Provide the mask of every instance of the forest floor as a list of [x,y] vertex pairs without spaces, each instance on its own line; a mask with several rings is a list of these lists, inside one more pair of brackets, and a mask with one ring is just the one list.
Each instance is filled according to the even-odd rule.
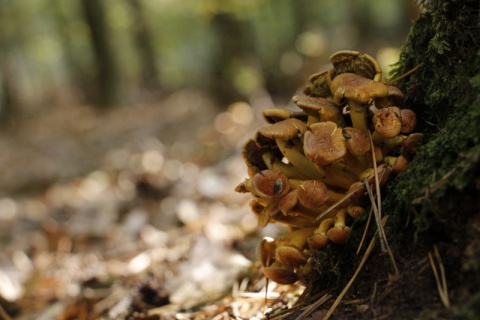
[[[246,168],[239,154],[241,145],[261,124],[258,116],[264,105],[251,108],[240,103],[221,111],[212,107],[212,101],[203,93],[190,90],[172,94],[157,104],[118,109],[98,114],[88,107],[57,107],[18,120],[0,135],[1,156],[0,239],[0,318],[14,319],[261,319],[267,311],[272,319],[301,319],[306,307],[314,305],[318,310],[308,312],[313,319],[324,315],[341,288],[319,292],[305,301],[304,308],[286,310],[297,302],[305,288],[301,285],[283,286],[270,283],[266,294],[266,282],[256,262],[256,246],[262,235],[274,236],[283,231],[272,226],[258,231],[256,219],[248,207],[248,196],[236,194],[233,190],[246,176]],[[429,310],[423,319],[443,319],[445,311],[439,297],[427,254],[432,247],[425,245],[403,254],[399,262],[403,279],[389,277],[388,259],[376,250],[361,272],[360,277],[337,309],[336,319],[395,319],[414,318],[424,310]],[[463,254],[445,246],[440,251],[453,256]],[[358,265],[361,255],[341,261]],[[452,290],[462,290],[449,281]],[[471,224],[476,228],[480,225],[478,219]]]

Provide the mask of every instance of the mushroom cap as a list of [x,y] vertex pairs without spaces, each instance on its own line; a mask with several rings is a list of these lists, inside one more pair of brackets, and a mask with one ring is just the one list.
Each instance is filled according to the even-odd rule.
[[278,122],[273,124],[269,126],[264,127],[259,130],[258,133],[263,136],[270,139],[274,139],[289,140],[293,138],[301,137],[307,129],[307,125],[303,122],[295,118],[290,118]]
[[327,76],[328,70],[322,72],[311,75],[308,79],[310,83],[306,85],[303,91],[306,95],[310,96],[319,97],[323,97],[325,98],[331,96],[328,80],[327,82]]
[[401,125],[401,132],[404,133],[408,133],[414,130],[416,126],[417,120],[415,112],[409,109],[401,109],[400,111]]
[[257,173],[262,170],[267,169],[262,156],[265,150],[259,147],[259,146],[253,139],[249,139],[243,146],[241,154],[243,159],[247,166],[249,176],[252,177]]
[[368,54],[363,54],[357,51],[343,50],[335,53],[330,56],[330,60],[335,70],[331,73],[333,79],[340,74],[347,73],[354,73],[366,78],[373,79],[376,81],[381,81],[382,77],[382,70],[377,61]]
[[342,130],[342,133],[345,139],[345,143],[348,150],[351,154],[357,156],[362,155],[369,151],[371,147],[370,143],[366,135],[361,131],[355,128],[351,127],[347,127]]
[[373,98],[385,98],[388,94],[388,90],[387,86],[380,82],[369,79],[353,73],[343,73],[333,78],[330,88],[334,97],[333,101],[338,105],[343,105],[345,100],[355,101],[361,104],[366,104]]
[[258,248],[258,257],[259,261],[262,266],[262,267],[266,267],[272,264],[275,260],[275,254],[276,246],[275,241],[273,238],[269,237],[264,237],[261,241]]
[[299,96],[294,96],[292,99],[295,104],[303,110],[306,114],[320,117],[321,121],[332,121],[337,123],[343,119],[342,109],[336,105],[332,102],[324,98],[319,97]]
[[295,188],[294,190],[292,190],[280,199],[278,203],[278,206],[281,212],[285,215],[286,215],[296,206],[298,202],[297,191]]
[[401,90],[395,86],[391,85],[388,85],[388,96],[384,98],[381,98],[375,99],[375,106],[379,109],[386,107],[393,106],[402,106],[405,96]]
[[309,208],[318,208],[322,206],[329,198],[328,188],[324,182],[317,180],[305,180],[297,189],[297,196],[300,203]]
[[401,154],[408,158],[414,155],[421,144],[423,139],[423,134],[419,133],[413,133],[409,135],[408,135],[403,144],[401,150]]
[[281,263],[288,267],[298,267],[305,264],[307,261],[307,257],[303,254],[301,250],[293,246],[280,246],[276,248],[276,256]]
[[373,116],[372,121],[374,125],[376,131],[379,135],[385,139],[392,138],[396,136],[401,133],[402,124],[400,116],[400,109],[396,107],[387,107],[382,109],[377,113]]
[[313,249],[321,249],[325,247],[329,244],[330,240],[328,238],[326,234],[325,235],[319,234],[314,234],[307,240],[310,248]]
[[347,211],[349,215],[353,218],[358,218],[364,214],[365,210],[364,208],[358,205],[350,205],[347,207]]
[[326,122],[321,122],[312,124],[309,126],[309,130],[304,133],[304,153],[307,158],[318,165],[322,166],[327,165],[345,156],[347,150],[342,132],[334,122],[328,121]]
[[334,227],[327,231],[327,237],[334,243],[341,244],[346,242],[351,229],[347,226],[342,226],[344,227]]
[[279,261],[275,261],[273,264],[263,269],[265,276],[275,282],[281,284],[292,284],[298,281],[298,277],[295,273],[293,269],[283,265]]
[[404,156],[400,155],[399,155],[394,163],[392,167],[392,171],[397,174],[402,173],[408,169],[409,163],[407,159]]
[[282,197],[289,192],[290,188],[289,182],[287,176],[281,172],[276,170],[270,169],[266,169],[254,175],[252,179],[252,187],[254,192],[258,197],[266,199],[278,199]]
[[291,118],[296,118],[300,120],[305,120],[306,123],[307,116],[304,113],[300,111],[296,112],[289,109],[277,108],[268,108],[270,109],[265,109],[262,113],[264,120],[268,123],[272,124],[284,120]]

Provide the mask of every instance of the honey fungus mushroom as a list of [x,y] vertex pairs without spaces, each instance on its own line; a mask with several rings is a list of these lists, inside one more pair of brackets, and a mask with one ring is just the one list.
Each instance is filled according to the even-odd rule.
[[304,133],[304,148],[305,156],[310,160],[320,166],[325,166],[345,156],[347,151],[345,143],[345,139],[343,136],[341,128],[338,128],[336,124],[330,121],[315,123],[309,126],[309,130]]
[[249,205],[257,217],[259,228],[272,223],[279,223],[288,227],[291,232],[275,240],[270,238],[263,240],[259,248],[259,259],[266,277],[280,284],[290,284],[300,280],[305,284],[310,281],[309,270],[315,269],[315,250],[336,250],[336,244],[345,243],[351,231],[349,221],[364,216],[369,204],[366,183],[375,189],[374,179],[377,173],[382,187],[389,178],[406,170],[423,136],[413,132],[417,120],[414,112],[404,108],[405,97],[401,90],[382,78],[382,71],[377,62],[370,56],[356,51],[340,51],[331,56],[332,67],[326,71],[312,75],[302,95],[294,96],[292,100],[300,110],[273,108],[264,110],[263,116],[268,125],[259,129],[255,137],[246,143],[242,152],[250,177],[236,187],[237,192],[250,192],[253,198]]
[[379,82],[351,73],[342,73],[333,79],[330,87],[333,95],[333,100],[338,106],[347,103],[350,109],[350,115],[353,126],[363,132],[368,132],[367,119],[367,108],[371,100],[375,98],[385,98],[388,94],[388,90],[387,86]]

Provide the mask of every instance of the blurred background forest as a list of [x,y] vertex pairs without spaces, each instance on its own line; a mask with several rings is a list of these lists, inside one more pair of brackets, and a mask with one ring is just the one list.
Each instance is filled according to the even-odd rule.
[[[32,147],[32,152],[40,152],[33,157],[41,169],[27,172],[34,165],[26,159],[9,159],[6,155],[0,156],[0,162],[22,168],[23,173],[13,172],[4,179],[6,191],[34,187],[28,179],[35,178],[44,185],[63,177],[69,178],[98,166],[96,151],[70,158],[81,145],[91,145],[84,137],[72,136],[74,128],[80,135],[96,126],[93,119],[82,121],[83,117],[98,119],[103,116],[102,125],[110,119],[104,112],[113,112],[139,114],[134,109],[139,106],[157,108],[157,122],[172,120],[172,113],[208,113],[211,119],[204,119],[205,125],[217,123],[216,131],[238,133],[233,127],[231,114],[233,102],[246,102],[236,110],[260,109],[288,103],[290,98],[305,82],[309,75],[327,65],[329,54],[342,49],[360,50],[377,58],[385,68],[398,60],[399,46],[403,43],[411,21],[420,13],[413,1],[399,0],[394,1],[364,0],[342,1],[242,1],[189,0],[177,1],[106,0],[102,1],[87,0],[69,1],[47,0],[14,1],[2,0],[0,4],[0,120],[4,135],[16,133],[26,139],[16,147]],[[183,139],[175,132],[158,139],[163,143],[177,143],[175,158],[185,162],[190,137],[204,135],[205,143],[229,149],[241,141],[238,134],[219,145],[210,136],[217,134],[204,126],[201,132],[183,132]],[[193,148],[199,153],[200,161],[214,162],[219,153],[204,154],[205,148]],[[40,139],[52,134],[57,137],[43,144]],[[35,124],[42,120],[47,121],[38,128]],[[26,120],[35,122],[22,128]],[[64,129],[54,134],[56,125]],[[188,144],[182,147],[177,144],[183,141]],[[65,121],[62,114],[73,122]],[[103,145],[100,150],[111,149]],[[55,167],[65,172],[57,173]]]
[[[411,23],[422,11],[412,0],[316,0],[154,0],[0,0],[0,168],[2,175],[0,182],[0,301],[9,314],[25,314],[22,308],[35,306],[38,310],[56,299],[78,297],[85,283],[106,275],[123,276],[137,274],[157,262],[158,281],[168,273],[158,265],[159,261],[179,261],[193,254],[164,231],[187,225],[187,232],[203,230],[209,239],[226,240],[228,249],[256,228],[256,222],[246,206],[247,198],[233,194],[233,187],[246,176],[246,169],[238,154],[240,147],[262,122],[260,113],[264,108],[289,106],[292,96],[302,88],[308,77],[329,64],[328,57],[338,50],[357,50],[374,56],[387,71],[397,60]],[[175,272],[179,279],[157,285],[167,289],[170,301],[183,302],[186,298],[173,298],[172,290],[186,280],[178,275],[185,269]],[[147,262],[142,254],[160,244],[173,255],[168,258],[148,255]],[[254,257],[256,242],[242,252],[248,259]],[[216,281],[234,278],[217,271]],[[104,306],[92,314],[101,314],[109,306]],[[105,297],[100,294],[91,299],[98,301]],[[212,250],[207,244],[199,250]],[[191,260],[189,266],[200,264]]]

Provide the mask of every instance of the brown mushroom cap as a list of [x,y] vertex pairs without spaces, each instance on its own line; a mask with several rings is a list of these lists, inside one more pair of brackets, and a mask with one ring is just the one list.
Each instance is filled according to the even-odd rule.
[[292,190],[280,199],[278,203],[278,206],[281,212],[285,215],[286,215],[296,206],[298,202],[297,191],[295,188],[294,190]]
[[347,226],[342,226],[344,227],[334,227],[330,229],[327,233],[327,236],[333,243],[342,244],[346,242],[348,238],[348,236],[351,230],[351,228]]
[[423,134],[419,133],[413,133],[409,135],[408,135],[403,144],[401,150],[401,154],[408,158],[414,155],[421,144],[423,140]]
[[329,198],[328,188],[324,182],[317,180],[305,180],[297,189],[297,196],[300,203],[309,208],[318,208],[322,206]]
[[266,199],[278,199],[282,197],[289,192],[290,188],[288,179],[286,175],[279,171],[270,169],[266,169],[256,174],[252,179],[252,185],[253,191],[258,197]]
[[300,111],[296,112],[289,109],[275,108],[268,108],[270,109],[265,109],[262,113],[264,120],[268,123],[272,124],[284,120],[291,118],[296,118],[303,121],[304,120],[306,121],[307,117],[304,113]]
[[327,77],[328,70],[322,72],[314,74],[309,77],[309,80],[310,84],[306,85],[304,89],[304,94],[310,96],[319,97],[323,97],[325,98],[332,95],[331,94],[329,86],[326,75]]
[[332,73],[332,79],[340,74],[347,73],[354,73],[366,78],[373,79],[376,81],[381,81],[382,77],[382,70],[377,61],[368,54],[363,54],[357,51],[344,50],[335,53],[330,56],[330,60],[335,69]]
[[379,109],[391,106],[398,106],[396,107],[402,106],[405,97],[402,91],[398,88],[392,85],[388,85],[388,96],[384,98],[381,98],[375,99],[375,106]]
[[276,256],[280,262],[284,265],[288,267],[298,267],[305,264],[307,261],[307,257],[303,254],[301,250],[293,246],[279,246],[276,250]]
[[345,138],[343,136],[342,131],[334,122],[329,121],[325,122],[315,123],[309,126],[309,130],[304,133],[304,152],[306,157],[313,162],[321,166],[327,165],[345,156],[346,152]]
[[275,261],[273,264],[263,269],[265,276],[275,282],[281,284],[291,284],[295,283],[298,279],[298,277],[295,273],[293,269],[283,265],[279,261]]
[[401,125],[401,132],[404,133],[408,133],[414,130],[416,126],[417,120],[415,112],[409,109],[401,109],[400,111]]
[[347,127],[342,130],[342,133],[345,139],[345,143],[348,150],[351,154],[357,156],[362,155],[369,151],[371,147],[370,143],[368,139],[364,133],[357,129],[352,127]]
[[265,137],[272,139],[290,140],[290,139],[302,136],[307,129],[307,127],[305,123],[295,118],[290,118],[285,120],[280,121],[269,126],[264,127],[259,130],[258,133]]
[[402,123],[400,117],[400,109],[396,107],[389,107],[381,109],[378,113],[377,112],[374,116],[372,120],[373,124],[374,124],[375,130],[379,135],[385,139],[393,138],[398,135],[401,131]]
[[327,218],[323,220],[322,221],[319,226],[315,231],[314,233],[307,241],[311,249],[320,249],[326,247],[330,241],[329,240],[327,236],[327,232],[330,227],[334,224],[334,219],[332,218]]
[[275,260],[275,256],[276,244],[274,239],[269,237],[264,237],[261,241],[258,248],[258,257],[259,261],[262,266],[262,267],[266,267],[272,264]]
[[362,104],[366,104],[373,98],[385,98],[388,94],[388,87],[380,82],[369,79],[353,73],[342,73],[333,79],[330,87],[334,98],[333,101],[338,105],[343,105],[346,100],[354,101]]
[[341,108],[336,105],[328,100],[320,97],[298,96],[294,96],[291,100],[307,114],[319,117],[321,121],[331,121],[337,123],[343,121],[343,116]]

